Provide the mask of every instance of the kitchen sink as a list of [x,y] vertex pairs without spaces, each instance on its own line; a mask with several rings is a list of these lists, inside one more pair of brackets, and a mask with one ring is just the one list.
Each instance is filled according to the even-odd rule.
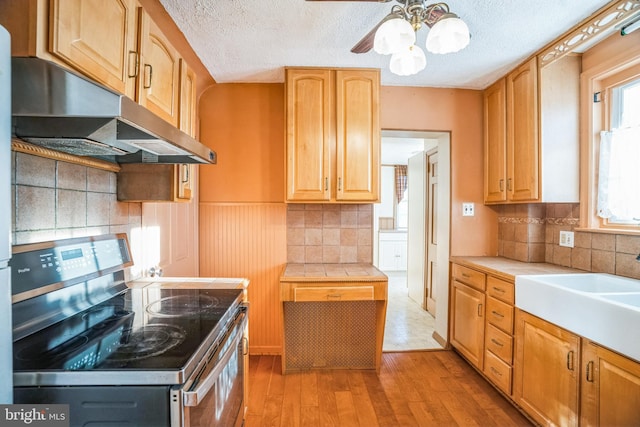
[[637,308],[640,309],[640,293],[635,293],[633,294],[611,294],[601,295],[601,298]]
[[515,305],[520,309],[630,357],[640,362],[640,329],[632,326],[640,324],[640,280],[631,279],[603,273],[579,273],[577,274],[517,275],[515,282]]
[[603,273],[579,273],[575,274],[560,274],[538,275],[526,276],[531,280],[538,282],[543,282],[546,284],[580,292],[595,293],[640,292],[640,281]]

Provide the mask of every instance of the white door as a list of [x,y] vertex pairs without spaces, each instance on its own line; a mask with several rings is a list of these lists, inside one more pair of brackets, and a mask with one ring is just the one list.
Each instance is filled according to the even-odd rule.
[[437,256],[438,202],[438,153],[437,148],[427,153],[427,163],[428,167],[427,180],[427,199],[426,208],[427,212],[426,237],[426,308],[435,318],[436,312],[436,294],[435,289],[437,281]]
[[427,167],[425,152],[420,152],[409,158],[407,174],[408,202],[408,219],[407,256],[407,275],[408,295],[422,307],[426,309],[425,300],[425,210],[426,176]]

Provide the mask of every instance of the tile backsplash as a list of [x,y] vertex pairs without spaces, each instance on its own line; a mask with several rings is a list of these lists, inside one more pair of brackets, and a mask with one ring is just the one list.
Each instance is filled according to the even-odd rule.
[[348,204],[287,204],[287,261],[291,263],[371,263],[373,257],[372,253],[373,223],[373,205],[369,204],[356,205]]
[[116,173],[18,152],[12,152],[12,244],[20,244],[72,237],[124,232],[130,235],[133,229],[142,227],[142,209],[140,203],[130,203],[118,202],[116,196]]
[[[529,204],[497,206],[499,239],[498,244],[498,255],[525,262],[545,262],[592,272],[602,272],[640,279],[640,263],[636,259],[640,251],[640,236],[581,231],[575,231],[579,226],[579,204]],[[574,231],[574,248],[559,245],[559,231]]]

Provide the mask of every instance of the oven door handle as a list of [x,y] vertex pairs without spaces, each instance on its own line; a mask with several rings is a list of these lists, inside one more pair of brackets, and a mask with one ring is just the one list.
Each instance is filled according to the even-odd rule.
[[[189,407],[198,406],[215,383],[219,377],[221,373],[225,368],[234,354],[237,350],[239,344],[244,334],[238,332],[228,347],[223,355],[214,367],[193,391],[183,391],[183,400],[184,406]],[[244,324],[246,314],[242,313],[241,317],[234,327],[237,328],[239,324]]]

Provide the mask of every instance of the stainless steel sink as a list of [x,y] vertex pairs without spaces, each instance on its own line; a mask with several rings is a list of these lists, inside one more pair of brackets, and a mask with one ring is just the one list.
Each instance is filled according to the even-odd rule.
[[603,273],[581,273],[576,274],[526,275],[516,276],[515,287],[515,305],[520,309],[628,356],[640,362],[640,329],[633,326],[640,324],[640,280],[631,279]]

